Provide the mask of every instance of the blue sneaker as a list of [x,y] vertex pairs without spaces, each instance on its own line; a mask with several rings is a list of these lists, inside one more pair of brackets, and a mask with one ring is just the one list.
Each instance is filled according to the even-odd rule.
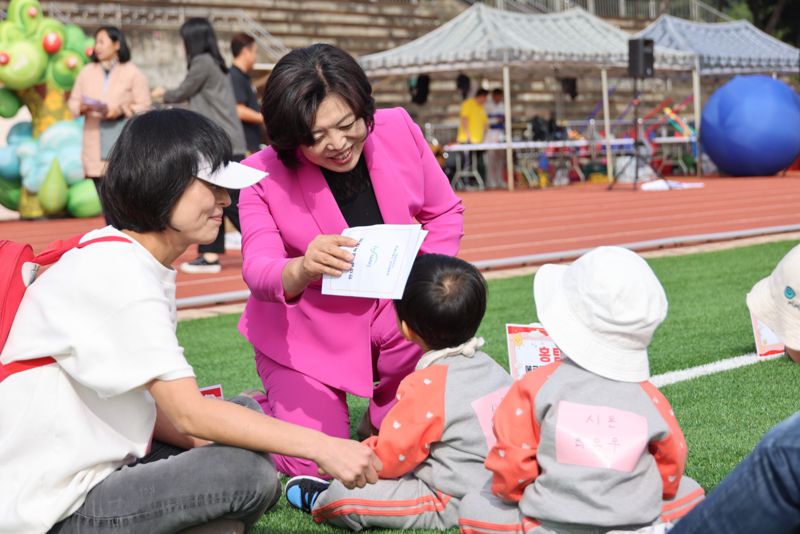
[[285,490],[285,496],[290,505],[310,514],[315,502],[319,495],[329,487],[330,482],[314,476],[295,476],[286,483]]

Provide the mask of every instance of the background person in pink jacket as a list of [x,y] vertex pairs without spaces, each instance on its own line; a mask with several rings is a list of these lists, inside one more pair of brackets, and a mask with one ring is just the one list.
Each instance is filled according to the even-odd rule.
[[[377,224],[410,224],[418,221],[429,232],[420,252],[456,255],[463,232],[463,209],[418,127],[403,108],[375,111],[371,85],[357,62],[345,52],[331,45],[318,44],[288,53],[277,63],[265,87],[262,105],[270,146],[246,159],[243,163],[269,172],[271,176],[242,191],[239,204],[242,229],[243,277],[252,292],[239,324],[240,331],[255,347],[257,369],[267,393],[257,398],[267,414],[339,437],[350,436],[346,393],[372,398],[359,432],[364,436],[373,433],[393,404],[399,382],[414,369],[421,350],[401,335],[391,301],[321,294],[321,275],[340,275],[351,267],[352,255],[340,247],[356,245],[353,240],[340,235],[344,228]],[[290,475],[317,474],[317,465],[306,459],[274,456],[278,470]]]

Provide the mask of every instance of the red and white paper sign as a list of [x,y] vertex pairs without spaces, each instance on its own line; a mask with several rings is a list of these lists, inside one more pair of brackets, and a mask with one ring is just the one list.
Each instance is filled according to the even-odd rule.
[[221,384],[216,384],[218,385],[208,386],[200,388],[200,391],[203,396],[215,397],[220,399],[224,399]]
[[513,324],[506,324],[506,332],[509,360],[510,373],[515,380],[519,379],[526,373],[536,368],[561,360],[563,357],[560,350],[549,336],[541,324],[533,323],[529,325]]
[[751,314],[751,320],[753,328],[756,348],[756,353],[762,357],[775,355],[784,353],[785,349],[784,345],[775,333],[767,326],[759,321],[755,316]]

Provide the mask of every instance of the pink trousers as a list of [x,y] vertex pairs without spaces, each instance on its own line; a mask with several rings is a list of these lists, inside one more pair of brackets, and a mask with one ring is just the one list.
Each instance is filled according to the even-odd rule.
[[[256,366],[264,387],[265,395],[256,397],[266,414],[281,420],[317,430],[336,437],[350,438],[349,413],[345,391],[328,386],[324,383],[274,361],[267,355],[256,349]],[[391,301],[381,300],[377,305],[369,334],[371,339],[373,377],[375,384],[368,410],[371,423],[377,428],[395,402],[396,391],[402,379],[412,372],[422,353],[418,346],[406,340],[398,329],[395,311]],[[318,475],[316,464],[309,460],[272,454],[277,470],[287,475]]]

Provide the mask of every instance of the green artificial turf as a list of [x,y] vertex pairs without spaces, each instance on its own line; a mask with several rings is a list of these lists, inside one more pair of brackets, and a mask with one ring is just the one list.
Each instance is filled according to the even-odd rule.
[[[797,243],[787,241],[692,255],[657,258],[649,261],[665,288],[670,306],[668,317],[656,334],[650,348],[651,369],[654,374],[691,367],[751,352],[754,348],[752,330],[744,298],[752,285],[771,271],[783,255]],[[663,391],[672,404],[686,437],[690,452],[687,472],[709,491],[749,452],[765,431],[800,408],[796,385],[800,379],[800,367],[784,358],[668,386]],[[227,397],[261,385],[255,370],[252,348],[236,331],[237,316],[222,316],[214,318],[180,322],[178,334],[201,385],[222,384]],[[478,333],[486,339],[485,350],[506,368],[507,364],[504,323],[528,323],[536,320],[532,292],[532,275],[490,281],[487,314]],[[278,507],[259,522],[255,532],[334,532],[333,528],[314,524],[309,517],[292,509],[282,500]],[[350,396],[351,420],[355,426],[366,408],[366,400]]]

